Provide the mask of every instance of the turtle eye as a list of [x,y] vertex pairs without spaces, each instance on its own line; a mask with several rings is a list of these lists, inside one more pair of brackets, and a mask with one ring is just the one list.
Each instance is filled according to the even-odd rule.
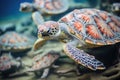
[[27,6],[25,6],[21,9],[23,10],[27,10],[28,9]]

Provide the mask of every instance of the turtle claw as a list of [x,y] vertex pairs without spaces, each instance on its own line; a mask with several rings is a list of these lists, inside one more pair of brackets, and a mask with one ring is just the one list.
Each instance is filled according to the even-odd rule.
[[[89,65],[88,68],[92,69],[92,70],[104,70],[105,68],[104,64],[98,60],[94,58],[94,59],[91,59],[91,62],[89,62],[87,63]],[[93,63],[92,63],[93,62]],[[90,65],[89,64],[90,64]],[[92,65],[93,64],[93,65]]]
[[105,69],[105,67],[103,63],[96,59],[94,59],[96,58],[84,52],[83,51],[76,48],[68,44],[67,44],[64,49],[66,54],[78,63],[92,70],[101,70]]

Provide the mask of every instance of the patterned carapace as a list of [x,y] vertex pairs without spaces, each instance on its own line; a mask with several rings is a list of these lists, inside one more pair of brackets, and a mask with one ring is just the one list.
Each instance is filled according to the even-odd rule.
[[119,42],[120,36],[120,18],[117,17],[111,14],[104,11],[102,11],[94,9],[83,9],[79,10],[77,9],[73,11],[67,15],[62,18],[61,18],[59,22],[63,22],[70,26],[70,27],[73,31],[74,32],[78,35],[76,36],[83,40],[90,43],[94,44],[98,44],[102,45],[106,44],[110,45],[108,44],[113,44],[117,42]]
[[33,13],[37,11],[41,13],[39,14],[57,14],[65,12],[69,7],[68,0],[34,0],[34,2],[33,3],[25,2],[21,3],[20,5],[20,9],[19,10],[23,12],[33,12]]
[[58,59],[59,55],[57,54],[47,53],[49,54],[47,54],[41,58],[39,59],[38,57],[40,56],[35,56],[33,59],[34,63],[33,61],[33,65],[31,69],[31,70],[35,70],[33,71],[38,70],[40,70],[44,68],[50,67],[53,62],[57,59]]
[[20,50],[20,51],[31,48],[35,40],[34,37],[30,37],[14,32],[8,32],[4,34],[0,37],[0,46],[2,50],[14,50],[12,51],[16,50]]
[[[39,7],[44,11],[42,12],[46,11],[44,12],[53,13],[59,13],[63,12],[68,9],[68,4],[67,0],[34,0],[35,4],[38,5],[39,5]],[[43,8],[44,9],[42,9],[42,8]]]
[[[3,72],[12,68],[12,66],[14,66],[19,67],[21,65],[19,61],[18,61],[9,53],[5,53],[1,55],[0,58],[0,71],[4,71]],[[14,68],[15,68],[16,67],[14,67]]]

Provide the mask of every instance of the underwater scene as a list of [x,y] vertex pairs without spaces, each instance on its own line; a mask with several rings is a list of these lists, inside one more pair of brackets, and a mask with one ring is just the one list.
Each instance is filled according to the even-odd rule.
[[0,0],[0,29],[0,80],[120,80],[120,0],[10,0],[7,2],[4,0]]

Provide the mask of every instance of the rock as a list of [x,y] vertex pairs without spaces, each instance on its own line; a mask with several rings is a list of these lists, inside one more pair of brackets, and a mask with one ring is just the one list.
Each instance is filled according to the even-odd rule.
[[33,22],[31,16],[26,16],[20,19],[19,20],[17,24],[16,23],[17,28],[16,26],[16,32],[21,33],[32,36],[37,36],[37,28]]
[[26,27],[32,25],[32,19],[33,18],[29,17],[27,19],[21,22],[21,26],[24,27]]
[[16,25],[12,23],[7,23],[9,24],[1,25],[0,28],[0,35],[8,31],[15,31],[16,27]]
[[76,75],[77,73],[77,66],[76,68],[75,64],[65,63],[62,64],[61,62],[61,66],[60,64],[58,68],[54,69],[54,73],[55,73],[59,76],[73,77],[78,76]]

